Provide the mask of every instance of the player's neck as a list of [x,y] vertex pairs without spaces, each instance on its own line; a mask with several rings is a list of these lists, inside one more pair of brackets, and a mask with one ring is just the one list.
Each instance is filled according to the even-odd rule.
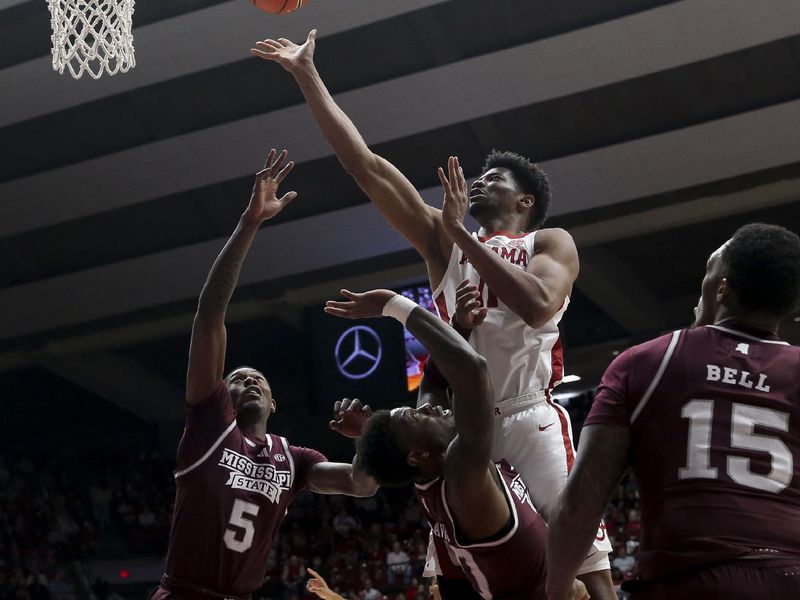
[[780,320],[774,316],[758,311],[732,311],[723,306],[717,313],[714,323],[719,324],[739,325],[754,330],[771,333],[777,336],[780,324]]
[[497,217],[486,219],[481,222],[480,235],[486,235],[502,231],[514,235],[519,235],[525,233],[526,217],[521,219],[520,215],[503,215]]
[[260,440],[265,440],[267,435],[267,421],[245,424],[239,422],[238,425],[241,431],[248,436]]

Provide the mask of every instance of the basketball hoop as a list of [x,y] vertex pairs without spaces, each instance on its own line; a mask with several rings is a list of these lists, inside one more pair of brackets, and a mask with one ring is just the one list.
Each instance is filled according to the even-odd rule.
[[47,0],[51,15],[53,68],[62,75],[66,66],[73,77],[78,80],[86,71],[93,79],[99,79],[104,72],[113,75],[119,72],[126,72],[135,65],[132,29],[132,18],[135,0]]

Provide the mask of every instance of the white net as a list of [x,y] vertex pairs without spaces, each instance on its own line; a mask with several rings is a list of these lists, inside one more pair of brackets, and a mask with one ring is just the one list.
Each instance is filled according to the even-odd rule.
[[127,72],[135,63],[132,29],[132,18],[135,0],[47,0],[51,15],[53,69],[63,74],[65,66],[74,78],[80,78],[85,71],[94,79],[100,78],[104,72],[113,75],[119,72]]

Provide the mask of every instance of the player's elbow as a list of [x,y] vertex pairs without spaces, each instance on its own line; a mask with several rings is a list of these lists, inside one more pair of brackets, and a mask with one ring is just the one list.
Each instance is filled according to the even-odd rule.
[[546,298],[538,297],[528,302],[526,308],[520,316],[529,327],[536,329],[541,328],[554,318],[563,305],[563,299],[559,300],[552,298],[544,297]]
[[354,482],[352,496],[354,497],[361,498],[370,497],[376,494],[379,488],[378,484],[374,480],[370,479],[368,481]]
[[484,386],[489,379],[489,375],[488,364],[485,358],[470,348],[468,350],[460,363],[464,366],[466,375],[465,380],[468,381],[470,386]]
[[377,175],[377,162],[376,157],[367,147],[363,150],[357,149],[350,153],[338,155],[339,162],[347,173],[360,184],[366,184]]

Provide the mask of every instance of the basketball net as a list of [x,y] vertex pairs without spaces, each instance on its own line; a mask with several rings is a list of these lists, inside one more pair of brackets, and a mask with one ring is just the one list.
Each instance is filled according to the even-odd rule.
[[99,79],[104,72],[113,75],[119,72],[126,72],[135,65],[132,29],[132,18],[135,0],[47,0],[51,15],[53,69],[62,74],[67,67],[73,78],[78,79],[86,72],[94,79]]

